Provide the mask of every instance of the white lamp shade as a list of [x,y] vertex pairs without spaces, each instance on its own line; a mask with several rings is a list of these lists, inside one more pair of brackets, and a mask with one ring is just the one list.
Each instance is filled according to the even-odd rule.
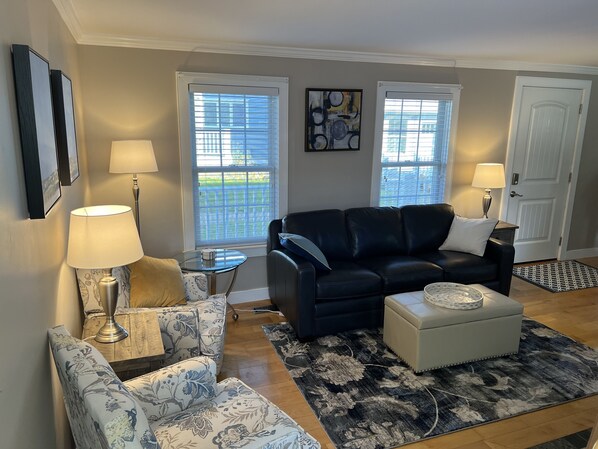
[[112,173],[131,173],[156,172],[158,169],[152,144],[150,140],[125,140],[112,142],[109,172]]
[[505,187],[505,176],[503,164],[497,163],[481,163],[476,166],[472,183],[472,187],[487,188],[501,188]]
[[67,264],[75,268],[98,269],[111,268],[126,265],[139,260],[144,254],[131,208],[127,206],[113,205],[105,205],[80,208],[71,212],[67,256]]

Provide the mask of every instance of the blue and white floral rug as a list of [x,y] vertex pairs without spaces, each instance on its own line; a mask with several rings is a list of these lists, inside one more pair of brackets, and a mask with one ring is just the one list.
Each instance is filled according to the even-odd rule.
[[515,355],[435,370],[417,375],[383,344],[381,329],[353,331],[319,338],[307,343],[299,342],[289,324],[265,325],[264,331],[301,391],[337,448],[381,449],[390,448],[551,406],[598,393],[598,352],[532,320],[524,318],[520,351]]

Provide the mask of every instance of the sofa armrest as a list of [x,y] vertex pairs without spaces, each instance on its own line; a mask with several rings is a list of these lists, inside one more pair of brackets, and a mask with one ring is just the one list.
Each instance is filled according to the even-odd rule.
[[135,398],[143,409],[147,417],[151,421],[182,411],[201,403],[213,397],[216,393],[216,364],[209,357],[195,357],[124,382],[127,389]]
[[300,339],[308,339],[315,335],[314,325],[315,321],[315,288],[316,270],[312,263],[286,250],[271,250],[267,256],[267,264],[268,284],[270,299],[282,312],[286,318],[291,324]]
[[490,238],[486,246],[484,257],[492,260],[498,264],[499,292],[507,296],[509,295],[510,288],[512,277],[512,273],[515,251],[513,246],[509,243],[492,238]]
[[208,292],[207,281],[207,277],[204,273],[196,272],[183,272],[183,281],[186,295],[188,302],[193,302],[206,299],[209,297]]

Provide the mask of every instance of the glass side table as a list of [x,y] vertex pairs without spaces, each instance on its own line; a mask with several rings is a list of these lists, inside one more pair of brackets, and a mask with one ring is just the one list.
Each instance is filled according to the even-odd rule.
[[[237,268],[247,260],[247,256],[240,251],[229,249],[216,249],[215,259],[211,260],[206,260],[202,258],[201,249],[182,252],[175,257],[183,271],[201,272],[207,275],[208,293],[210,295],[216,294],[217,275],[232,271],[232,277],[227,288],[225,293],[227,298],[231,291],[236,279],[237,272]],[[227,300],[227,306],[231,308],[233,312],[233,319],[236,321],[239,317],[234,308]]]

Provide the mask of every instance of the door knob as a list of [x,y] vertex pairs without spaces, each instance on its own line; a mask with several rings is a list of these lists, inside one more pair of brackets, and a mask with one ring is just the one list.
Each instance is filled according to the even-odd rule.
[[521,194],[519,194],[513,190],[510,193],[510,197],[523,197],[523,195]]

